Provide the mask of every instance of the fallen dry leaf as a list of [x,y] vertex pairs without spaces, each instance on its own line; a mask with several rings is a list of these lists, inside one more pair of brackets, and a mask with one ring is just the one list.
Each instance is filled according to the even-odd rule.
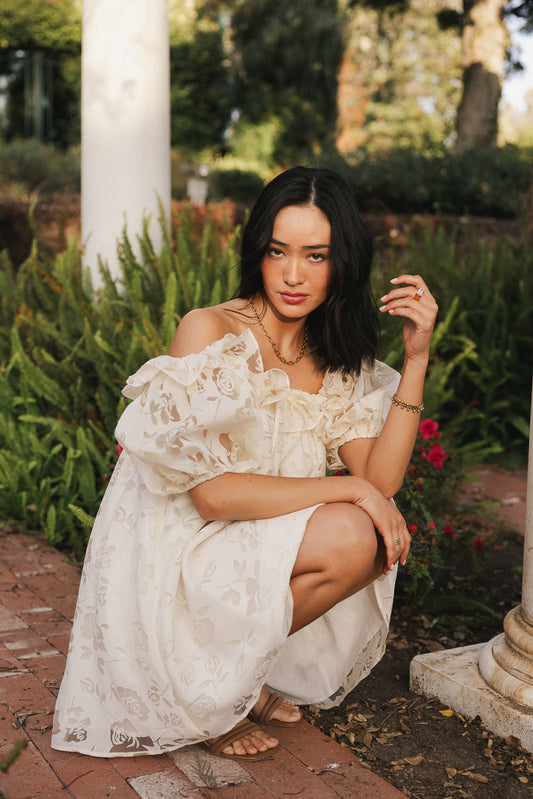
[[419,755],[412,757],[405,757],[404,760],[406,762],[410,765],[415,766],[419,765],[424,759],[423,755],[419,753]]
[[488,783],[489,779],[483,775],[475,773],[469,771],[465,771],[461,773],[467,777],[475,781],[482,783]]
[[450,779],[456,776],[457,772],[457,769],[449,767],[447,767],[445,768],[448,778],[450,778]]

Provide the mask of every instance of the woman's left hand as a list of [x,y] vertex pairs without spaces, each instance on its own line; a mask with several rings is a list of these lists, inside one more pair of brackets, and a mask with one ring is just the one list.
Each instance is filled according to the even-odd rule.
[[379,308],[380,312],[404,318],[403,335],[406,359],[428,358],[431,337],[437,315],[438,307],[431,293],[422,278],[418,275],[403,274],[391,280],[395,287],[380,299],[385,304]]

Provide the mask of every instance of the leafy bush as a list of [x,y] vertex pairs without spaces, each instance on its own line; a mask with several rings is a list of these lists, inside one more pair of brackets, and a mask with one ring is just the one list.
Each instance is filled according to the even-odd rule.
[[90,517],[95,515],[117,455],[113,431],[125,403],[120,392],[128,376],[148,359],[166,351],[182,315],[193,307],[215,304],[233,294],[237,283],[232,232],[221,238],[208,213],[200,232],[186,221],[171,234],[165,228],[165,241],[160,255],[155,253],[145,230],[137,245],[141,255],[137,256],[125,232],[118,246],[123,278],[118,286],[102,266],[103,287],[95,299],[75,244],[51,263],[35,244],[31,257],[15,272],[4,252],[1,260],[0,283],[0,516],[24,521],[30,528],[42,530],[49,543],[70,547],[81,557],[87,540]]
[[[30,258],[15,272],[4,252],[0,258],[0,516],[24,521],[29,528],[40,530],[53,545],[68,547],[82,557],[90,527],[116,459],[115,424],[125,404],[120,391],[129,375],[148,359],[166,351],[180,318],[191,308],[219,303],[233,295],[238,281],[235,232],[208,211],[186,206],[165,233],[162,251],[156,254],[145,230],[134,249],[125,232],[118,245],[123,278],[117,285],[102,266],[103,285],[95,298],[75,244],[51,262],[35,242]],[[393,255],[377,276],[377,295],[384,294],[387,278],[407,270],[423,273],[442,307],[435,335],[425,397],[428,414],[455,443],[454,463],[461,466],[465,453],[473,458],[514,452],[521,458],[526,453],[530,390],[529,357],[533,327],[529,300],[533,275],[531,247],[502,240],[493,250],[481,241],[459,258],[453,237],[425,229],[417,237],[411,236],[406,256]],[[402,348],[400,320],[384,320],[382,358],[401,367]]]
[[244,171],[236,169],[215,169],[210,173],[209,180],[209,194],[212,199],[221,199],[228,197],[237,202],[249,207],[253,203],[261,191],[264,185],[264,181],[257,173],[250,171]]
[[420,423],[418,437],[404,483],[396,499],[399,508],[405,519],[412,538],[410,556],[400,579],[400,588],[410,604],[420,606],[433,588],[445,582],[448,568],[452,562],[469,565],[469,574],[473,577],[478,573],[486,553],[485,542],[474,531],[467,527],[452,525],[445,512],[453,510],[453,496],[464,476],[460,464],[454,463],[454,454],[442,439],[438,424],[428,417]]
[[348,163],[337,157],[325,159],[324,163],[343,174],[364,210],[385,210],[401,213],[444,213],[505,218],[516,218],[525,211],[533,180],[533,152],[509,145],[504,148],[497,148],[472,151],[459,155],[451,151],[432,156],[421,155],[406,150],[372,153],[358,153],[354,163]]
[[[472,225],[468,248],[459,254],[456,234],[447,236],[441,227],[433,233],[428,225],[416,233],[410,233],[405,254],[394,257],[384,266],[377,280],[382,295],[387,290],[389,278],[404,272],[422,275],[433,292],[440,309],[432,344],[431,362],[425,390],[426,412],[441,424],[458,448],[484,458],[502,457],[509,467],[520,465],[526,458],[529,427],[531,392],[531,353],[533,349],[533,253],[526,239],[518,242],[502,238],[491,245],[485,237],[480,239]],[[400,369],[402,362],[401,323],[383,319],[382,351],[384,360]]]
[[6,144],[0,144],[0,173],[3,177],[2,186],[3,192],[7,189],[16,194],[21,192],[31,196],[36,190],[43,194],[56,192],[75,193],[79,191],[80,183],[80,162],[79,153],[75,151],[65,152],[51,146],[41,144],[33,139],[21,141],[16,141]]

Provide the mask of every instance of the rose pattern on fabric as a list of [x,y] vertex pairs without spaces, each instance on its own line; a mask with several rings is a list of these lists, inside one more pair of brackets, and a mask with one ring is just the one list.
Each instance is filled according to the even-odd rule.
[[250,711],[264,683],[299,703],[337,704],[380,658],[385,644],[394,586],[394,573],[379,580],[294,635],[287,638],[292,618],[291,571],[308,521],[317,506],[269,519],[206,523],[197,512],[188,492],[192,487],[227,471],[302,477],[323,476],[327,463],[339,468],[338,448],[353,438],[378,436],[398,383],[398,374],[382,364],[363,369],[359,378],[328,372],[317,394],[292,389],[282,369],[264,370],[256,340],[249,330],[240,336],[229,334],[197,354],[178,359],[164,355],[147,362],[128,381],[123,393],[131,401],[117,424],[117,439],[122,449],[93,528],[82,575],[66,670],[56,705],[52,742],[54,748],[105,757],[160,753],[226,732]]
[[80,728],[71,728],[73,729],[68,729],[65,738],[65,742],[81,742],[86,740],[87,736],[87,730]]
[[115,754],[120,753],[137,754],[143,751],[148,751],[153,745],[152,739],[148,737],[137,737],[133,731],[128,721],[124,721],[122,724],[118,722],[113,723],[110,728],[110,753]]
[[119,686],[113,686],[113,692],[118,701],[121,703],[129,715],[137,717],[142,721],[146,720],[148,717],[148,708],[136,691]]

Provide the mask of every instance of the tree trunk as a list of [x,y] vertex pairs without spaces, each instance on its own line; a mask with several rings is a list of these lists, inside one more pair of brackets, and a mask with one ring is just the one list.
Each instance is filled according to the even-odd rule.
[[498,131],[498,109],[501,92],[506,45],[506,29],[503,20],[503,11],[506,0],[464,0],[464,24],[462,41],[463,49],[463,93],[457,116],[457,132],[456,151],[462,152],[478,147],[486,147],[496,144]]

